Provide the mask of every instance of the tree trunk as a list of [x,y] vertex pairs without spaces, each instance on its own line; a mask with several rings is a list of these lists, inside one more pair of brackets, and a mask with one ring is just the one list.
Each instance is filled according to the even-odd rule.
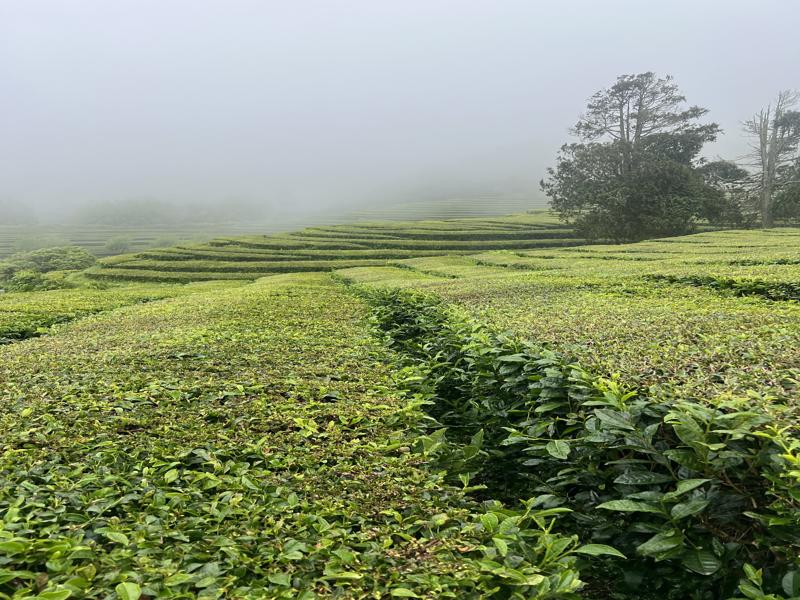
[[761,198],[761,212],[762,228],[773,228],[772,194],[771,189],[766,186],[762,189]]
[[630,170],[629,143],[628,138],[628,134],[626,127],[624,112],[624,104],[620,102],[619,109],[619,129],[620,141],[622,156],[622,166],[623,174],[627,174]]
[[774,175],[773,162],[773,157],[775,145],[774,140],[774,134],[771,130],[771,107],[767,107],[766,111],[762,111],[760,117],[760,148],[762,172],[761,203],[761,214],[762,228],[771,228],[773,223],[772,214],[772,191]]

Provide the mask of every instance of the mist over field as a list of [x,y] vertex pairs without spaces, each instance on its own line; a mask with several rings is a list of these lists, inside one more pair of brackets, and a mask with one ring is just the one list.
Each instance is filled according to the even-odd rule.
[[0,4],[0,202],[5,220],[34,216],[45,221],[69,219],[105,204],[126,201],[167,203],[188,218],[200,206],[212,221],[228,208],[264,218],[440,198],[514,195],[529,198],[532,207],[546,202],[537,185],[591,95],[622,73],[652,71],[673,75],[690,102],[706,107],[725,133],[703,151],[711,157],[737,158],[747,149],[738,125],[789,83],[800,51],[796,33],[800,4],[777,0],[753,3],[740,1],[643,3],[630,1],[537,3],[520,1],[335,2],[83,1],[11,0]]

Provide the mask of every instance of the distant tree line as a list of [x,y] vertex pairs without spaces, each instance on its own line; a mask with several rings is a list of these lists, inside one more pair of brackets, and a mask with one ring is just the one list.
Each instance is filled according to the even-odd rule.
[[619,77],[614,85],[591,96],[584,114],[571,131],[578,140],[562,146],[554,168],[550,168],[540,186],[549,197],[552,208],[587,238],[626,241],[689,233],[701,222],[745,228],[758,222],[765,227],[772,227],[776,219],[800,219],[800,113],[794,109],[800,99],[796,92],[782,91],[774,102],[745,123],[745,131],[752,141],[752,152],[743,165],[723,160],[709,161],[699,156],[705,144],[714,141],[721,130],[716,123],[703,121],[708,109],[689,105],[673,79],[650,72]]

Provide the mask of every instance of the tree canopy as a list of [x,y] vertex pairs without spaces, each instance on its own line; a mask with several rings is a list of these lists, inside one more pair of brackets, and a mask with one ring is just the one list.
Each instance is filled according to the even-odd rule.
[[800,143],[800,112],[793,109],[800,101],[800,92],[783,89],[772,103],[744,123],[744,129],[751,139],[750,165],[756,169],[753,180],[755,192],[758,196],[762,227],[772,227],[776,210],[784,217],[788,205],[795,196],[794,187]]
[[574,224],[582,234],[592,239],[632,240],[687,233],[698,219],[728,214],[719,208],[726,202],[725,190],[711,182],[698,171],[698,156],[705,143],[715,139],[720,130],[716,123],[700,121],[708,111],[698,106],[689,106],[670,76],[658,77],[651,72],[620,76],[614,85],[593,95],[585,112],[571,131],[580,141],[562,146],[555,167],[548,169],[548,176],[541,184],[553,207],[565,220]]

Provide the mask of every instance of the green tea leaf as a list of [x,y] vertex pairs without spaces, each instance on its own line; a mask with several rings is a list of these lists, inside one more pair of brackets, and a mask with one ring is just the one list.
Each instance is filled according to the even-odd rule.
[[9,540],[11,541],[0,542],[0,553],[11,555],[17,554],[26,550],[27,545],[21,542],[13,540]]
[[194,576],[190,574],[186,573],[177,573],[170,576],[164,581],[164,585],[171,587],[178,586],[193,580]]
[[504,558],[508,553],[509,548],[507,542],[501,538],[495,537],[492,540],[499,553]]
[[706,550],[699,549],[697,550],[691,550],[685,553],[682,558],[682,564],[687,568],[696,573],[703,575],[710,575],[718,571],[722,565],[721,561],[713,552]]
[[291,579],[289,573],[273,573],[268,575],[268,579],[270,582],[280,586],[289,587],[291,586]]
[[53,590],[39,593],[35,598],[37,600],[65,600],[71,596],[72,592],[69,590]]
[[108,531],[103,533],[104,536],[111,541],[127,546],[130,542],[127,536],[119,532]]
[[562,460],[567,458],[570,452],[570,447],[568,443],[564,441],[560,440],[553,440],[548,442],[546,446],[546,450],[550,455],[554,457]]
[[793,597],[800,596],[800,571],[788,571],[782,579],[782,589],[788,596]]
[[417,594],[411,590],[407,588],[401,587],[393,588],[392,589],[389,594],[394,597],[419,598]]
[[645,542],[637,547],[637,552],[645,556],[651,556],[658,555],[681,546],[683,543],[683,536],[679,533],[670,531],[656,534]]
[[490,532],[494,531],[497,527],[499,523],[498,517],[493,513],[487,513],[480,516],[480,520],[486,530]]
[[709,501],[700,499],[697,499],[677,504],[671,508],[671,515],[674,520],[679,520],[691,515],[701,512],[709,505]]
[[610,546],[602,544],[586,544],[574,550],[577,553],[595,556],[607,555],[614,556],[625,559],[625,555],[616,549]]
[[604,424],[617,429],[629,430],[633,430],[634,427],[627,417],[622,413],[608,409],[596,409],[594,413]]
[[131,582],[122,582],[115,587],[115,590],[120,600],[138,600],[141,595],[141,589],[138,584]]
[[660,507],[644,502],[624,499],[622,500],[614,500],[603,503],[595,508],[625,512],[642,512],[660,514],[665,513]]
[[650,485],[668,482],[674,479],[669,475],[643,471],[634,471],[625,473],[617,477],[614,481],[616,483],[626,485]]
[[689,491],[693,490],[710,481],[710,479],[686,479],[678,482],[675,490],[666,494],[666,498],[673,498],[681,495]]

